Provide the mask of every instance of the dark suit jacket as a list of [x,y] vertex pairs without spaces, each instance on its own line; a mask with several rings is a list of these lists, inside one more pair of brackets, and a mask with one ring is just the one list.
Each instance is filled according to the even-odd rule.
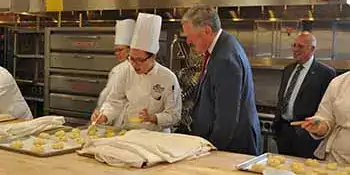
[[[315,58],[300,88],[294,103],[294,107],[293,111],[294,115],[294,120],[298,121],[303,120],[307,117],[313,116],[317,110],[319,104],[330,82],[336,75],[336,73],[334,69],[327,66],[319,62]],[[289,65],[284,69],[281,82],[280,89],[278,95],[278,100],[277,109],[275,117],[275,127],[277,133],[280,127],[281,117],[281,105],[284,94],[287,87],[288,81],[297,63],[294,63]]]
[[193,134],[200,136],[209,140],[220,150],[237,152],[256,155],[261,153],[261,132],[254,97],[254,89],[250,64],[242,47],[238,40],[233,36],[223,31],[220,36],[214,48],[207,66],[207,72],[203,80],[199,89],[199,95],[193,110],[193,121],[192,126]]

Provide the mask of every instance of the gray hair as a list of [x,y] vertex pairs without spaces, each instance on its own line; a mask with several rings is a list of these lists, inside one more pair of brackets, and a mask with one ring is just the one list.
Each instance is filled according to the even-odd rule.
[[212,7],[205,5],[199,5],[201,6],[196,6],[194,7],[189,9],[184,15],[181,21],[182,24],[189,22],[191,22],[194,28],[204,27],[205,25],[209,25],[213,31],[214,32],[220,31],[218,30],[221,29],[221,24],[219,16],[217,12]]
[[302,31],[304,32],[301,32],[297,35],[299,36],[303,36],[307,37],[307,40],[310,45],[316,48],[317,42],[316,37],[311,33],[307,31]]

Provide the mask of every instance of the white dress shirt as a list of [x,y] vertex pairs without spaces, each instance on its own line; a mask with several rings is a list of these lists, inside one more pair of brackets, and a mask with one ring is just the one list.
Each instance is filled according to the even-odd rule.
[[[294,116],[293,111],[294,107],[294,103],[299,92],[299,90],[313,62],[314,58],[313,55],[309,60],[302,65],[304,67],[301,71],[298,78],[295,86],[291,95],[290,100],[288,104],[286,112],[283,115],[282,113],[282,117],[286,120],[292,120]],[[290,84],[291,80],[297,69],[298,65],[294,68],[294,69],[288,81],[288,83],[285,89],[284,96]]]

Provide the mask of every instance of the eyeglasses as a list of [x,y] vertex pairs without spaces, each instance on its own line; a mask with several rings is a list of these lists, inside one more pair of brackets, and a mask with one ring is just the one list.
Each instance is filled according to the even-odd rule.
[[296,44],[298,43],[295,43],[291,44],[292,49],[293,48],[302,49],[306,47],[308,45]]
[[151,55],[146,56],[148,57],[143,58],[139,58],[130,56],[129,54],[128,59],[128,60],[138,65],[142,64],[143,63],[153,56],[154,55],[149,54]]

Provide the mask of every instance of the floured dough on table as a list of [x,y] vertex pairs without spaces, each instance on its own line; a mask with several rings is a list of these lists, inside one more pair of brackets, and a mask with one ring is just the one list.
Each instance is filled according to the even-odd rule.
[[64,137],[56,137],[56,142],[67,142],[68,140],[67,136],[62,136]]
[[311,159],[309,158],[305,160],[305,165],[306,165],[310,167],[319,167],[320,166],[320,162],[318,160],[314,159]]
[[281,161],[280,160],[273,157],[269,157],[267,163],[268,165],[272,167],[276,167],[280,165],[281,163]]
[[41,133],[37,136],[40,138],[45,139],[49,139],[50,138],[50,134],[46,133]]
[[292,162],[290,166],[290,167],[292,171],[293,172],[297,174],[304,174],[306,172],[304,164],[299,162]]
[[90,136],[97,135],[97,132],[98,130],[96,125],[90,125],[88,128],[87,134]]
[[338,168],[338,167],[337,163],[333,162],[334,163],[329,163],[326,165],[327,169],[332,170],[337,170]]
[[57,142],[55,143],[54,143],[50,146],[54,149],[63,149],[64,147],[64,143],[62,142]]
[[43,153],[45,150],[43,146],[41,145],[34,145],[31,147],[31,151],[38,153]]
[[33,141],[33,145],[39,145],[39,146],[47,144],[46,143],[46,141],[44,139],[40,138],[35,138]]
[[252,171],[256,172],[261,173],[265,170],[266,166],[262,164],[257,163],[257,164],[252,165],[250,169]]
[[10,147],[19,149],[24,147],[22,146],[24,145],[22,141],[20,140],[14,140],[16,141],[12,141],[10,145]]
[[75,138],[74,141],[79,144],[84,144],[85,142],[85,140],[81,137],[77,138]]
[[56,132],[55,135],[57,137],[64,137],[65,135],[65,131],[64,130],[60,130]]

